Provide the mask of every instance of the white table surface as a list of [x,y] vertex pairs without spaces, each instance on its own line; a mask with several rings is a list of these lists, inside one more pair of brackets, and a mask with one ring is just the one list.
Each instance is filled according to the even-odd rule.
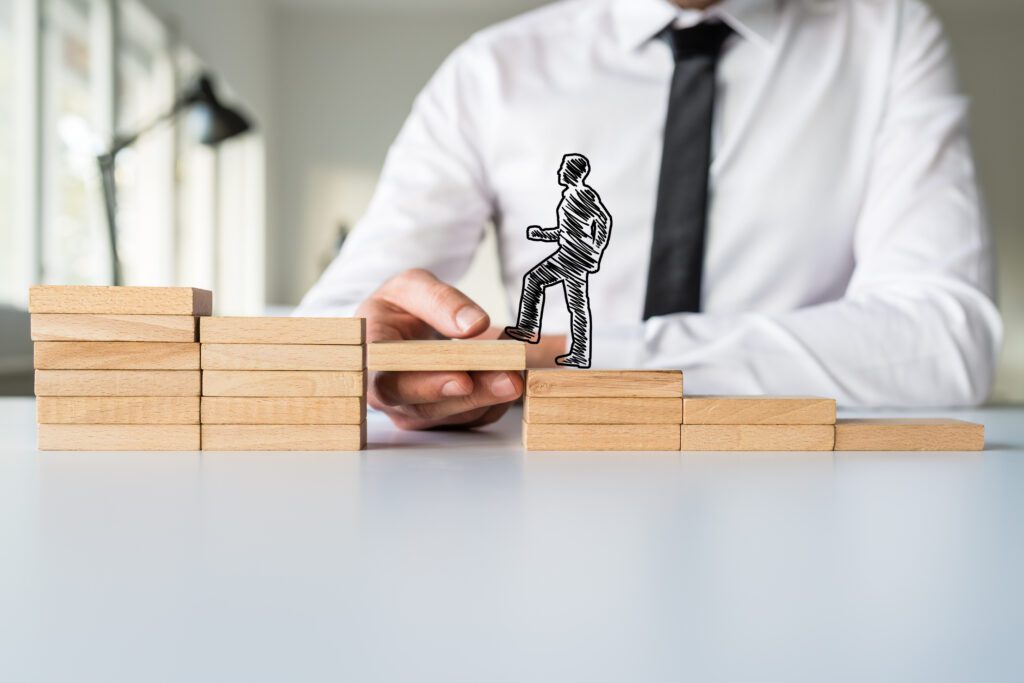
[[954,414],[987,424],[986,453],[737,453],[525,454],[519,446],[519,413],[480,433],[397,433],[376,416],[370,423],[371,450],[355,453],[36,453],[34,413],[31,399],[0,400],[0,682],[361,681],[1022,681],[1024,669],[1024,409],[992,409]]

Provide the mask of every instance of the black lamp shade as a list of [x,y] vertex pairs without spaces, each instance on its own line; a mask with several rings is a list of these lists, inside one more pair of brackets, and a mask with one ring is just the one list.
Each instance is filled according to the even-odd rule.
[[194,138],[206,145],[213,146],[247,131],[251,128],[251,123],[242,113],[221,103],[215,93],[209,76],[202,75],[186,93],[183,99],[188,111],[188,125]]

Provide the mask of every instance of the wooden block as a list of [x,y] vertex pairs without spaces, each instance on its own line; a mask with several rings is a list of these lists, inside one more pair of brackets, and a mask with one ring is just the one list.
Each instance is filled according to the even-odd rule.
[[359,424],[365,421],[366,411],[364,398],[357,397],[203,397],[201,409],[202,424],[260,425],[351,424]]
[[66,314],[31,314],[31,338],[35,341],[142,341],[165,342],[197,342],[196,318],[191,316],[159,315]]
[[524,370],[526,365],[525,344],[517,341],[499,340],[413,340],[409,341],[397,341],[375,342],[368,345],[368,369],[379,371],[441,371]]
[[536,424],[523,422],[523,445],[527,450],[566,451],[679,451],[679,424],[603,425]]
[[201,374],[199,370],[36,370],[35,375],[35,396],[70,396],[77,397],[114,396],[127,397],[150,396],[200,396]]
[[34,343],[34,367],[38,369],[67,369],[168,370],[199,370],[200,352],[200,343],[160,342],[74,342],[44,341]]
[[818,425],[835,424],[837,402],[833,399],[811,397],[740,396],[685,396],[684,401],[683,424],[736,425]]
[[207,370],[279,370],[362,371],[365,366],[365,345],[310,345],[288,344],[212,344],[202,343],[202,369]]
[[537,397],[527,395],[524,401],[524,421],[535,424],[681,424],[683,417],[683,404],[681,398],[565,398]]
[[954,419],[934,418],[902,418],[888,419],[874,418],[870,419],[841,419],[836,422],[835,451],[980,451],[984,449],[984,425]]
[[66,424],[43,424],[38,426],[38,449],[47,451],[198,451],[200,447],[200,425],[88,425]]
[[357,451],[366,447],[366,424],[356,425],[202,425],[202,450],[207,451]]
[[231,371],[207,370],[202,373],[203,396],[276,397],[297,397],[366,396],[366,374],[361,371]]
[[200,397],[37,397],[37,422],[41,424],[164,424],[177,425],[200,424]]
[[200,342],[207,343],[349,345],[365,343],[365,319],[359,318],[266,317],[207,317],[200,320]]
[[183,287],[64,286],[40,285],[31,287],[29,294],[29,312],[35,313],[119,314],[128,315],[134,314],[208,316],[212,314],[212,293],[206,290]]
[[540,397],[619,397],[642,398],[674,398],[683,396],[683,373],[677,370],[638,371],[634,370],[596,370],[530,369],[526,378],[526,395]]
[[835,429],[833,425],[692,425],[684,424],[681,428],[681,451],[832,451],[834,443]]

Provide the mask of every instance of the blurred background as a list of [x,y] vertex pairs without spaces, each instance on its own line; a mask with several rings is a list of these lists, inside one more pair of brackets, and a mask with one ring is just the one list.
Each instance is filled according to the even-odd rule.
[[[32,283],[110,284],[112,280],[103,187],[96,159],[119,136],[129,136],[169,110],[202,72],[212,75],[218,99],[253,123],[250,130],[211,146],[200,143],[188,115],[152,129],[118,155],[113,176],[117,194],[117,235],[125,284],[179,284],[213,289],[218,314],[251,314],[289,309],[318,277],[368,203],[388,147],[417,93],[447,53],[478,29],[545,3],[534,0],[5,0],[0,0],[0,394],[32,394],[31,353],[25,304]],[[972,126],[975,151],[996,237],[1000,269],[999,302],[1007,329],[993,403],[1024,402],[1024,167],[1024,81],[1018,72],[1024,64],[1024,4],[1017,0],[932,0],[953,43],[962,81],[973,102]],[[485,306],[497,324],[506,324],[509,305],[498,279],[494,241],[489,237],[460,285]]]

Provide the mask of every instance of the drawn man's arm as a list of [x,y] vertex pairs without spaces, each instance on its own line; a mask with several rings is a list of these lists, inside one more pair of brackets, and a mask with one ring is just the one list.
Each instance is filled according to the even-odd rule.
[[558,240],[559,227],[545,228],[535,225],[527,227],[527,238],[532,241],[555,242]]

